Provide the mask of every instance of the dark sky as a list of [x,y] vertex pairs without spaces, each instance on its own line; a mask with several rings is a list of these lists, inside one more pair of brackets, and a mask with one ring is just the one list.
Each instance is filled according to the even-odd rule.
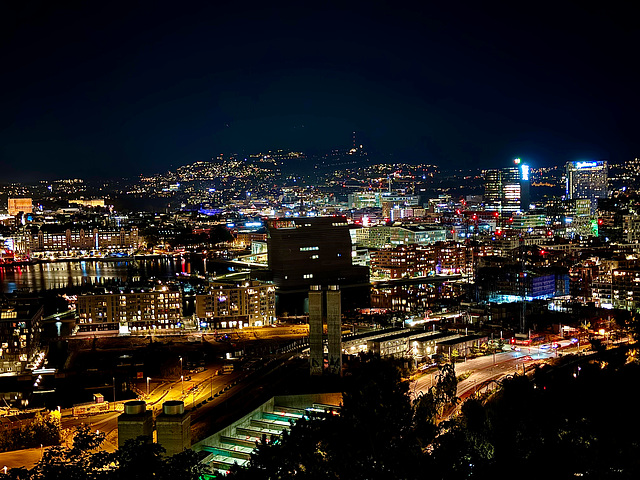
[[638,75],[638,28],[632,2],[626,7],[587,6],[587,2],[359,2],[286,2],[107,2],[29,1],[0,3],[0,145],[1,181],[43,178],[122,176],[163,171],[170,167],[210,158],[220,152],[251,152],[282,147],[313,152],[349,145],[355,129],[374,158],[392,155],[399,161],[435,163],[443,167],[502,166],[517,155],[535,165],[561,164],[573,159],[604,158],[617,163],[640,155]]

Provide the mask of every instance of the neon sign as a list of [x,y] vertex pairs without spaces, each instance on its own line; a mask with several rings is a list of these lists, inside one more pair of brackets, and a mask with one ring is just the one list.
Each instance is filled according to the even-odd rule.
[[574,162],[575,168],[579,169],[588,168],[592,168],[598,166],[599,162],[595,161],[577,161],[579,162]]

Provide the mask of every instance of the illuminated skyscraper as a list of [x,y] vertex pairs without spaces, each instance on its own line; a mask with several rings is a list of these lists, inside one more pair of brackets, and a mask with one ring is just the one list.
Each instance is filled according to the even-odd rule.
[[485,173],[485,190],[484,201],[486,210],[509,214],[521,211],[528,211],[530,202],[529,191],[529,167],[521,163],[520,159],[514,159],[515,166],[498,169],[487,170]]
[[608,194],[608,168],[607,161],[600,161],[580,161],[568,162],[566,165],[566,195],[568,199],[590,199],[592,212],[596,211],[598,198],[607,198]]

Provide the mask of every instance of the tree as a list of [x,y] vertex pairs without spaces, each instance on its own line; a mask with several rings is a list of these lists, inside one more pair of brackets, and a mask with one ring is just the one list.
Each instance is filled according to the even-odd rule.
[[156,478],[161,478],[166,471],[163,455],[165,449],[160,444],[154,443],[149,443],[147,437],[142,436],[135,439],[131,439],[126,441],[123,447],[114,452],[111,459],[115,466],[110,478],[116,480],[142,480]]
[[201,455],[189,449],[172,456],[166,459],[163,474],[164,478],[168,479],[191,480],[198,480],[202,479],[207,471],[207,467],[201,463]]
[[224,225],[216,224],[211,228],[209,236],[209,241],[215,245],[219,243],[233,241],[233,236],[229,230]]
[[45,451],[42,458],[30,472],[31,478],[49,480],[64,478],[69,480],[82,479],[93,479],[106,478],[108,473],[108,466],[111,462],[110,455],[103,451],[96,451],[105,439],[104,433],[93,432],[87,425],[77,427],[71,449],[61,446],[51,447]]
[[343,392],[343,407],[340,416],[333,416],[323,419],[301,419],[292,426],[289,432],[283,434],[281,441],[264,441],[260,443],[251,458],[248,468],[233,467],[231,479],[283,479],[287,478],[359,479],[418,478],[421,472],[420,463],[422,456],[412,427],[412,409],[408,393],[408,382],[402,379],[399,369],[391,363],[377,358],[364,359],[361,366],[354,370]]
[[447,405],[451,405],[457,403],[457,388],[458,380],[455,371],[455,365],[451,363],[439,365],[436,377],[436,384],[425,394],[421,394],[414,403],[413,408],[413,422],[417,437],[422,447],[424,448],[431,444],[441,431],[438,421],[440,416]]

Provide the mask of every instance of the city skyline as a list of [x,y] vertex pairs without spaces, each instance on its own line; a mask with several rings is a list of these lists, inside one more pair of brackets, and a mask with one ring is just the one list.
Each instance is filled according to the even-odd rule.
[[0,123],[0,162],[6,179],[33,180],[41,177],[108,178],[160,172],[179,165],[208,160],[221,152],[253,152],[279,148],[304,151],[312,154],[350,145],[352,131],[357,131],[373,160],[495,168],[518,156],[533,166],[560,165],[573,160],[605,159],[616,164],[638,156],[635,86],[627,69],[637,27],[620,11],[596,11],[571,2],[531,11],[500,4],[451,9],[440,5],[394,8],[381,1],[373,4],[327,5],[319,9],[291,4],[243,8],[195,3],[179,12],[160,2],[152,11],[140,5],[50,5],[45,2],[30,7],[6,6],[2,54],[8,67],[2,80],[3,112]]

